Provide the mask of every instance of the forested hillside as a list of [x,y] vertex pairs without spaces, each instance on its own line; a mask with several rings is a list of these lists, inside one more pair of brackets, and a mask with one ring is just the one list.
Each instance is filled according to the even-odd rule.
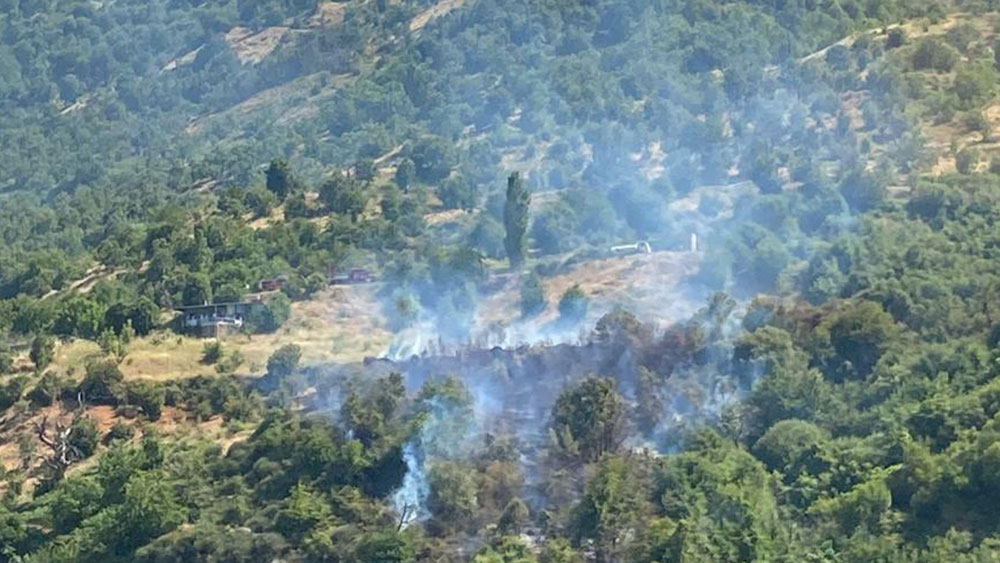
[[[1000,7],[996,2],[664,0],[524,1],[368,1],[0,0],[0,523],[0,561],[584,562],[763,561],[992,561],[1000,545],[995,508],[1000,481],[997,363],[1000,340],[1000,215]],[[245,308],[230,334],[190,334],[210,305]]]

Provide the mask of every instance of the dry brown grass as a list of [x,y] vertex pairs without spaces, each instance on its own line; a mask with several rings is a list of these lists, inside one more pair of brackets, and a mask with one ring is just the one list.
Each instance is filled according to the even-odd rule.
[[[264,374],[267,359],[273,351],[283,345],[293,343],[302,347],[304,364],[353,361],[382,353],[391,339],[391,334],[384,326],[380,308],[375,296],[375,285],[339,287],[322,292],[312,300],[294,303],[289,321],[277,333],[248,337],[236,334],[222,337],[225,352],[241,351],[246,360],[236,373],[257,376]],[[206,339],[161,332],[135,341],[130,347],[128,356],[119,366],[127,380],[142,379],[166,381],[203,375],[210,376],[217,374],[215,366],[200,363]],[[87,362],[104,357],[95,342],[75,340],[59,345],[50,369],[77,378],[81,378]]]
[[315,27],[330,27],[337,26],[343,23],[348,5],[346,2],[323,1],[319,3],[316,9],[316,14],[309,20],[309,25]]
[[255,33],[244,27],[234,27],[224,37],[241,63],[246,64],[258,64],[276,49],[290,28],[283,26],[275,26],[266,28]]
[[[189,416],[185,411],[172,407],[164,407],[161,418],[151,423],[141,418],[131,419],[120,415],[115,408],[108,406],[92,406],[85,409],[84,415],[95,421],[101,434],[106,434],[115,423],[122,422],[134,426],[136,433],[132,440],[140,440],[146,424],[151,424],[158,433],[165,434],[177,439],[194,438],[219,443],[225,452],[234,444],[248,438],[253,430],[237,430],[226,425],[219,415],[203,421],[199,421]],[[57,421],[67,424],[71,421],[73,414],[56,406],[49,406],[30,413],[20,411],[16,407],[6,413],[4,418],[0,419],[0,465],[3,469],[12,470],[22,466],[22,457],[19,442],[31,443],[34,451],[29,455],[23,494],[29,495],[39,481],[44,460],[49,451],[38,439],[36,425],[46,416],[52,425]],[[69,476],[95,467],[101,451],[96,455],[72,466],[68,472]],[[106,447],[100,446],[99,451]]]
[[447,14],[453,10],[462,6],[465,0],[441,0],[441,1],[420,13],[411,20],[409,28],[412,33],[422,29],[433,20]]
[[[558,317],[558,302],[562,295],[577,283],[592,302],[591,316],[595,317],[617,306],[625,308],[648,320],[676,319],[686,312],[677,309],[683,303],[669,300],[667,296],[675,293],[677,285],[685,278],[696,272],[701,255],[684,252],[663,251],[646,255],[638,254],[583,262],[564,273],[543,279],[549,306],[536,320],[542,324]],[[520,294],[522,279],[518,276],[510,276],[502,288],[481,302],[477,321],[480,326],[495,324],[509,325],[520,317]]]

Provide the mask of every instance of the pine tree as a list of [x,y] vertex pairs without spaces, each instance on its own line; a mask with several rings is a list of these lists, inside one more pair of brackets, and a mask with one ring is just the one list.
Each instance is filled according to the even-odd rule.
[[504,213],[504,223],[506,231],[505,248],[512,267],[516,267],[523,263],[525,252],[525,237],[528,225],[528,217],[530,202],[530,194],[525,188],[519,173],[515,172],[509,176]]

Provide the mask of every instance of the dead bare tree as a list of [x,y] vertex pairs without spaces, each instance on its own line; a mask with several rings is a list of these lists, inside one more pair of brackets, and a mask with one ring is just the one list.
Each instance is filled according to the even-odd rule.
[[57,421],[51,432],[48,426],[48,416],[44,416],[36,428],[39,440],[51,450],[52,454],[45,460],[45,464],[52,473],[52,477],[57,481],[62,479],[67,469],[74,463],[83,458],[82,453],[71,442],[73,430],[73,424],[67,425]]
[[58,481],[63,478],[68,468],[74,463],[83,459],[83,454],[72,442],[74,428],[83,411],[83,397],[78,395],[78,408],[75,412],[71,422],[67,425],[57,420],[50,430],[48,415],[44,416],[36,426],[36,430],[39,440],[52,451],[51,455],[45,460],[45,464],[51,472],[51,476],[54,481]]
[[414,507],[408,503],[403,506],[401,511],[400,516],[397,527],[397,532],[403,529],[409,522],[414,512]]

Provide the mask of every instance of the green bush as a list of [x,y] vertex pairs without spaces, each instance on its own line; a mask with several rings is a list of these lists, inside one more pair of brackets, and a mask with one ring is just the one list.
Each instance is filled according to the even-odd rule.
[[78,391],[89,404],[101,404],[116,405],[124,394],[123,385],[124,378],[116,363],[110,360],[91,363],[87,366],[84,378],[78,387]]
[[960,58],[958,51],[951,46],[937,38],[929,37],[920,40],[911,55],[911,64],[915,70],[933,70],[941,72],[950,72]]
[[60,399],[63,394],[70,386],[64,379],[54,372],[47,371],[40,377],[35,386],[28,394],[27,397],[33,404],[40,406],[50,406]]
[[54,357],[55,343],[54,339],[50,336],[46,335],[38,335],[32,341],[29,355],[31,360],[35,365],[37,371],[44,370],[50,363]]
[[83,416],[75,419],[71,427],[70,440],[70,444],[78,450],[84,458],[89,457],[94,454],[100,441],[100,434],[96,422],[88,416]]
[[533,272],[524,279],[521,291],[521,312],[524,317],[530,317],[538,314],[542,312],[547,308],[548,304],[543,283],[541,279],[537,273]]
[[116,441],[128,441],[132,439],[135,433],[133,426],[123,421],[119,420],[114,423],[110,428],[103,441],[107,444],[111,444]]
[[279,381],[294,373],[298,366],[301,356],[301,350],[298,345],[289,344],[281,347],[271,354],[267,362],[267,373],[269,377]]
[[203,344],[201,363],[208,365],[212,365],[218,363],[223,358],[224,354],[222,343],[218,341],[210,341]]
[[576,322],[582,320],[586,315],[589,305],[589,300],[581,287],[577,284],[568,289],[561,298],[558,307],[561,319],[570,322]]
[[129,383],[127,387],[127,399],[128,403],[139,407],[148,418],[153,421],[159,420],[161,416],[163,407],[165,403],[165,390],[160,386],[152,383],[139,381]]

